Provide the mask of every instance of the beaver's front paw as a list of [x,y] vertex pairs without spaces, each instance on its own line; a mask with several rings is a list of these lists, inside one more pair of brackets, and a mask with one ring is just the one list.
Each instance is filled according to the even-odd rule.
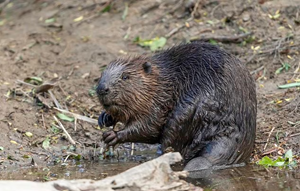
[[117,134],[116,132],[111,130],[111,131],[104,132],[102,136],[103,136],[103,141],[109,146],[113,146],[117,144],[118,143],[118,139]]
[[105,111],[101,113],[98,119],[98,125],[101,127],[107,126],[105,127],[113,126],[115,123],[111,115],[107,114]]

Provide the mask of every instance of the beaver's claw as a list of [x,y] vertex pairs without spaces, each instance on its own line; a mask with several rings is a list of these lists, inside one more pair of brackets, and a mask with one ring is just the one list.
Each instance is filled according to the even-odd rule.
[[105,111],[101,113],[98,119],[98,125],[101,127],[105,127],[103,126],[108,127],[114,125],[114,121],[111,115],[107,114]]
[[117,133],[111,130],[111,131],[104,132],[102,136],[103,136],[103,141],[109,146],[113,146],[117,144],[118,142],[118,140]]

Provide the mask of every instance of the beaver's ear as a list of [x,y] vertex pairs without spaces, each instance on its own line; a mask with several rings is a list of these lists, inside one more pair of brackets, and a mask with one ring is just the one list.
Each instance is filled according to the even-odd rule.
[[147,74],[151,73],[151,71],[152,67],[150,62],[146,62],[143,64],[143,68],[146,74],[147,72]]

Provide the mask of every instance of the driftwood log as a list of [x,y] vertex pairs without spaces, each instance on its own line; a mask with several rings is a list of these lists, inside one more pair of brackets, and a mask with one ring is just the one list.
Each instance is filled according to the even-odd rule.
[[96,181],[84,179],[80,180],[61,180],[46,182],[45,183],[19,180],[20,181],[0,181],[0,191],[11,191],[15,190],[20,191],[111,191],[115,190],[122,191],[130,191],[137,190],[141,191],[156,190],[163,190],[167,191],[172,190],[202,190],[202,189],[184,181],[179,179],[180,176],[186,176],[187,172],[173,172],[170,165],[180,161],[182,158],[179,153],[167,153],[162,156],[132,168],[118,175],[106,178],[102,180]]

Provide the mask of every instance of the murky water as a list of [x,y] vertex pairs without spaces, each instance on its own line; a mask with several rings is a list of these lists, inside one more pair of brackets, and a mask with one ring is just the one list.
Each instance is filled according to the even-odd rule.
[[[266,169],[262,167],[254,165],[248,165],[243,167],[233,168],[215,171],[204,171],[196,173],[192,173],[190,177],[185,180],[199,186],[208,191],[213,190],[247,191],[252,191],[256,190],[263,191],[287,191],[300,190],[300,171]],[[110,176],[118,174],[145,161],[149,160],[156,157],[156,154],[150,155],[136,155],[128,160],[124,160],[118,161],[114,160],[88,163],[80,163],[76,162],[66,165],[59,165],[48,167],[39,168],[39,167],[19,169],[13,169],[6,171],[2,171],[0,174],[0,179],[5,180],[25,180],[44,181],[60,179],[91,179],[98,180]]]
[[[300,190],[300,170],[291,171],[291,170],[268,169],[255,165],[247,165],[247,166],[235,168],[221,170],[213,172],[195,173],[191,174],[192,178],[187,178],[187,181],[191,182],[196,185],[205,188],[205,190],[219,190],[242,191],[289,191]],[[201,177],[203,178],[196,178]]]
[[127,170],[128,169],[138,165],[143,162],[150,160],[157,157],[156,153],[150,154],[138,155],[134,155],[127,158],[115,159],[107,159],[103,161],[95,162],[86,162],[70,161],[61,165],[58,165],[43,167],[13,168],[10,168],[4,171],[0,171],[0,180],[22,180],[45,181],[61,179],[90,179],[99,180],[104,178],[108,176],[112,176],[118,174]]

